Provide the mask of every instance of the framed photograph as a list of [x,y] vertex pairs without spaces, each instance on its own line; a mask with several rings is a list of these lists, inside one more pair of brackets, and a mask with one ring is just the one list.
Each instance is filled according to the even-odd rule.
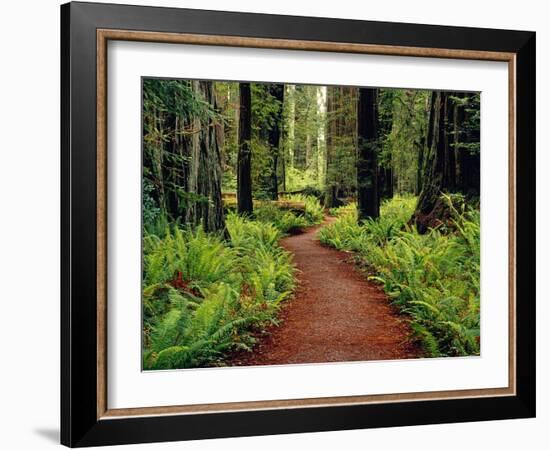
[[517,31],[85,3],[61,6],[62,340],[61,442],[70,447],[535,417],[535,32]]

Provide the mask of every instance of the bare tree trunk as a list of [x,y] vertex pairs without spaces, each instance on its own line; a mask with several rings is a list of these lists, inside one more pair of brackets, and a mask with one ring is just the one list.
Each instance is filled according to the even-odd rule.
[[239,214],[251,214],[253,211],[251,169],[251,149],[250,145],[251,133],[251,92],[249,83],[240,83],[239,87],[240,93],[239,132],[239,146],[237,162],[237,196],[238,210]]
[[359,222],[368,218],[379,218],[378,170],[378,164],[377,160],[378,146],[377,124],[378,120],[377,113],[377,90],[368,88],[360,88],[357,104],[357,186],[358,216]]
[[[203,119],[195,118],[193,122],[193,132],[188,182],[189,203],[186,213],[186,221],[194,225],[201,223],[206,231],[219,231],[225,228],[221,190],[221,157],[218,140],[217,124],[211,119]],[[193,81],[192,86],[196,96],[206,102],[216,107],[216,100],[212,82],[206,81]]]

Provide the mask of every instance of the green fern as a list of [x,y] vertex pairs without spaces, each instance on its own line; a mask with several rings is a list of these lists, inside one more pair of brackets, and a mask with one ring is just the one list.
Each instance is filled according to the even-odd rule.
[[480,221],[479,211],[466,207],[463,198],[446,196],[445,200],[451,204],[452,226],[445,232],[435,229],[424,235],[419,234],[415,228],[406,225],[414,210],[416,200],[412,197],[397,197],[381,205],[381,218],[357,224],[355,207],[345,207],[332,212],[339,217],[336,222],[320,230],[318,235],[321,242],[339,249],[356,252],[364,265],[370,268],[373,273],[370,278],[380,283],[396,305],[413,319],[413,329],[417,337],[423,342],[426,353],[433,356],[450,355],[479,355],[479,281]]
[[[227,227],[230,238],[226,242],[219,236],[205,233],[201,228],[194,230],[177,228],[167,229],[162,237],[145,233],[144,239],[143,309],[144,313],[143,336],[143,367],[150,370],[195,367],[223,364],[224,354],[233,349],[249,349],[252,341],[251,330],[264,322],[274,322],[280,303],[291,295],[295,285],[294,272],[291,255],[278,246],[285,225],[277,226],[267,222],[245,219],[231,213],[227,218]],[[294,221],[283,213],[280,220]]]

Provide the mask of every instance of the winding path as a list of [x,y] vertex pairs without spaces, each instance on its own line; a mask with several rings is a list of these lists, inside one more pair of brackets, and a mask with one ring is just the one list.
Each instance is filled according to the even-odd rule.
[[282,324],[269,328],[267,335],[260,337],[252,352],[241,352],[229,360],[229,365],[262,365],[375,360],[415,358],[421,356],[421,350],[409,341],[410,328],[404,316],[400,316],[389,303],[389,299],[380,288],[367,280],[349,261],[349,254],[322,246],[316,238],[317,229],[332,222],[334,218],[328,218],[320,226],[307,229],[304,233],[284,238],[280,244],[294,255],[294,262],[299,270],[298,275],[299,286],[294,296],[281,311]]

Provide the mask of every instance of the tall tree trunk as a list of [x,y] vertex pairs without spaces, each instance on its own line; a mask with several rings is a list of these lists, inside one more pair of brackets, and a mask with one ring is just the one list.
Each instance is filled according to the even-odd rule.
[[325,180],[325,188],[324,203],[325,207],[330,208],[338,206],[337,192],[337,188],[335,180],[335,141],[337,125],[335,114],[336,113],[337,97],[337,88],[328,85],[327,90],[326,124],[326,157]]
[[288,164],[288,168],[294,168],[295,162],[294,150],[295,138],[295,131],[296,109],[296,101],[295,97],[296,93],[296,85],[288,85],[287,89],[288,89],[287,97],[288,101],[287,126],[287,142]]
[[308,128],[306,131],[305,152],[305,168],[306,170],[310,168],[312,154],[311,133],[308,126]]
[[415,195],[419,195],[422,190],[423,185],[424,165],[424,156],[426,144],[425,141],[419,145],[418,150],[417,166],[416,179],[416,184]]
[[420,196],[423,186],[423,179],[425,171],[425,165],[428,151],[431,145],[431,141],[433,134],[433,122],[434,92],[431,97],[426,99],[424,112],[428,115],[428,123],[425,128],[422,126],[421,137],[419,141],[416,180],[416,185],[415,194]]
[[[337,91],[338,93],[336,97],[337,102],[336,105],[337,113],[336,117],[335,134],[336,143],[335,166],[343,155],[345,139],[345,122],[344,118],[345,92],[345,88],[341,85]],[[340,202],[338,198],[343,196],[342,187],[342,178],[336,166],[335,169],[335,186],[336,206],[339,206]]]
[[[186,221],[195,225],[201,223],[206,231],[219,231],[225,228],[221,190],[221,155],[219,146],[218,125],[211,119],[203,119],[195,118],[193,124],[193,133],[188,184],[188,193],[195,194],[188,197],[189,205],[186,212]],[[192,87],[195,95],[216,108],[216,100],[212,81],[193,81]]]
[[389,166],[384,167],[382,165],[379,169],[379,195],[380,199],[391,199],[393,196],[393,169]]
[[359,222],[368,218],[379,218],[378,170],[377,153],[378,153],[377,130],[377,90],[369,88],[360,88],[357,106],[357,186],[358,216]]
[[[379,195],[380,199],[389,199],[393,197],[393,179],[392,156],[389,151],[384,160],[379,159]],[[393,100],[392,102],[392,107],[386,112],[386,116],[384,121],[379,120],[378,125],[378,136],[382,147],[382,142],[387,136],[391,134],[392,129],[392,125],[394,121]],[[379,111],[382,100],[382,94],[384,93],[384,89],[380,89],[378,97],[378,109]]]
[[286,162],[287,158],[285,153],[283,152],[281,156],[281,178],[282,192],[286,192],[287,189],[286,184]]
[[446,151],[446,115],[445,106],[448,94],[445,92],[434,92],[432,96],[432,104],[430,112],[429,125],[431,128],[428,132],[428,141],[431,145],[426,149],[427,153],[423,188],[418,201],[417,207],[412,220],[416,225],[420,233],[425,233],[428,229],[436,224],[438,212],[436,210],[444,184]]
[[251,136],[251,92],[249,83],[239,83],[240,98],[239,119],[239,145],[237,161],[237,192],[238,214],[251,214],[253,211],[251,169],[251,146],[250,142]]
[[271,179],[270,192],[272,200],[278,200],[278,163],[280,151],[281,135],[281,129],[283,121],[284,84],[271,84],[269,87],[269,93],[278,103],[278,107],[276,111],[273,115],[273,124],[268,135],[268,142],[272,156]]
[[453,131],[452,124],[453,126],[454,103],[450,95],[447,95],[444,107],[445,109],[445,129],[444,144],[445,148],[444,153],[445,159],[444,176],[442,189],[453,193],[456,189],[456,166],[454,150],[452,145]]
[[[351,161],[354,161],[356,157],[357,141],[357,113],[358,89],[355,87],[347,87],[347,93],[348,95],[344,105],[344,120],[347,125],[344,134],[346,141],[347,154]],[[342,179],[342,184],[344,185],[346,193],[346,197],[351,197],[356,191],[357,171],[355,163],[352,166],[352,173]],[[377,116],[377,127],[379,126]],[[378,108],[376,104],[376,112]],[[377,129],[377,137],[378,135],[378,127]]]
[[[456,174],[456,185],[458,190],[462,190],[463,182],[463,169],[462,152],[459,145],[461,136],[460,124],[462,123],[464,116],[463,106],[459,102],[455,102],[453,110],[453,144],[455,156]],[[464,98],[464,93],[456,93],[455,95],[460,99]]]
[[326,138],[325,127],[327,87],[318,87],[317,92],[317,164],[318,185],[323,187],[326,177]]
[[179,194],[178,190],[185,192],[188,191],[188,183],[187,162],[189,156],[187,152],[187,141],[181,132],[181,120],[177,114],[170,113],[166,115],[163,126],[170,131],[168,134],[169,138],[164,143],[164,149],[163,153],[167,156],[163,165],[162,163],[163,179],[170,188],[166,190],[165,196],[166,200],[166,209],[171,217],[176,218],[181,216],[185,219],[185,212],[187,207],[187,203]]
[[[165,183],[163,171],[164,147],[163,142],[160,136],[156,136],[155,153],[153,157],[156,177],[157,181],[158,203],[161,209],[165,211],[167,210],[166,206]],[[154,118],[155,124],[155,128],[161,130],[163,126],[162,119],[162,112],[156,109]]]

